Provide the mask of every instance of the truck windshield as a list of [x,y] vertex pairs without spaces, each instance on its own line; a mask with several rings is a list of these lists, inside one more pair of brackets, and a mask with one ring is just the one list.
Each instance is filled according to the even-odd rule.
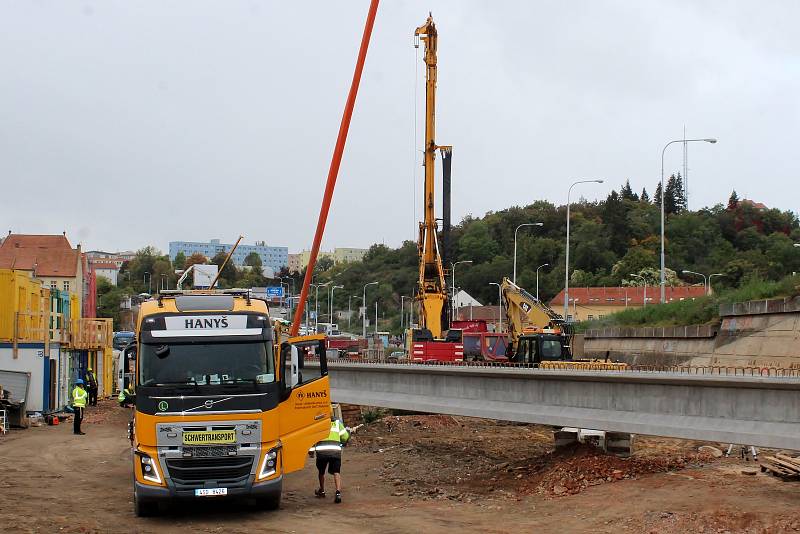
[[562,349],[561,344],[559,340],[547,339],[543,339],[541,342],[541,360],[557,360],[561,358]]
[[141,386],[176,385],[182,384],[205,385],[247,383],[260,384],[274,382],[275,379],[271,345],[267,342],[252,342],[142,344],[139,357],[140,381]]

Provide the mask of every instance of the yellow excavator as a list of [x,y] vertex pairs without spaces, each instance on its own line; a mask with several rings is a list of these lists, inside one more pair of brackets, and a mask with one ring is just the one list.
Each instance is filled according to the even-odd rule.
[[598,369],[624,369],[628,364],[598,360],[573,360],[572,341],[574,334],[573,326],[565,321],[561,316],[544,303],[505,277],[500,285],[506,312],[509,336],[509,346],[506,354],[510,362],[537,366],[541,368]]

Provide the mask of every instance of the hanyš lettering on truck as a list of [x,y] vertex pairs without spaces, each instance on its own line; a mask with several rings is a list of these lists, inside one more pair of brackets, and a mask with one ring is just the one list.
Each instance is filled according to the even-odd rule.
[[327,390],[321,390],[319,391],[311,391],[305,392],[301,391],[297,393],[295,400],[295,407],[298,409],[312,409],[317,408],[317,409],[330,404]]

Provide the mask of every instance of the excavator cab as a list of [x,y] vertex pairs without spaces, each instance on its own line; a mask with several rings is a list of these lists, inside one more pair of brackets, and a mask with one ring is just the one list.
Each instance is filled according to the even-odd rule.
[[533,365],[537,365],[544,361],[561,361],[569,359],[563,345],[563,336],[556,334],[527,334],[519,337],[518,341],[518,345],[511,361],[515,363]]

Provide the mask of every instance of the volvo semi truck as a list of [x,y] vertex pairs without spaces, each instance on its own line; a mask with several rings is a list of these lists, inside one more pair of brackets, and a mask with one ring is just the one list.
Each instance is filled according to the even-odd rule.
[[279,508],[284,474],[304,468],[309,448],[328,435],[331,408],[324,335],[308,336],[281,342],[264,301],[251,299],[247,290],[165,291],[156,298],[142,303],[136,329],[135,353],[136,399],[131,427],[134,505],[137,516],[154,514],[166,503],[179,499],[252,498],[265,509]]

